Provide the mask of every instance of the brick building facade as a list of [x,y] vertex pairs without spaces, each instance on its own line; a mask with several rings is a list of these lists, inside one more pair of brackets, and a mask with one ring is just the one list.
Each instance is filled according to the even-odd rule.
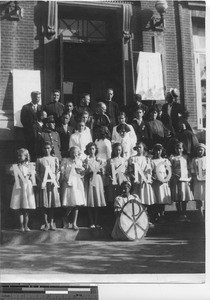
[[[180,100],[187,108],[189,112],[189,121],[194,128],[200,128],[205,127],[198,118],[198,111],[205,107],[205,103],[197,100],[200,89],[196,84],[197,76],[195,62],[195,49],[194,36],[196,36],[195,28],[199,29],[198,33],[205,39],[205,1],[167,1],[168,6],[165,16],[165,30],[157,30],[150,26],[150,20],[153,15],[160,17],[155,8],[155,1],[100,1],[96,2],[86,1],[47,2],[43,1],[17,1],[21,16],[19,20],[11,18],[9,9],[13,2],[0,1],[1,17],[0,27],[1,37],[0,104],[0,163],[1,167],[14,161],[16,149],[24,144],[21,138],[21,130],[14,127],[13,110],[13,81],[11,69],[40,70],[41,74],[41,81],[42,103],[49,102],[50,92],[54,87],[63,90],[63,81],[65,76],[69,76],[65,64],[72,64],[68,54],[72,46],[63,41],[62,30],[64,21],[68,23],[68,13],[71,19],[92,20],[98,16],[100,31],[103,37],[103,26],[107,25],[108,38],[109,42],[106,47],[113,57],[112,64],[108,66],[106,71],[108,75],[104,75],[98,88],[102,89],[111,84],[111,80],[116,81],[116,93],[119,102],[129,103],[135,90],[137,54],[139,51],[148,52],[161,52],[162,56],[163,74],[165,90],[168,91],[172,86],[180,89]],[[126,37],[122,38],[122,29],[128,30],[131,36],[129,43],[129,56],[122,64],[122,44]],[[102,47],[98,44],[86,52],[95,51],[96,57],[100,51],[104,55],[104,41],[101,37]],[[97,79],[88,87],[93,97],[97,98]],[[108,55],[100,66],[105,69],[109,57]],[[84,56],[83,50],[78,47],[78,55]],[[97,78],[98,69],[96,67],[93,75]],[[205,53],[205,44],[201,50]],[[116,71],[117,76],[111,75]],[[110,72],[110,81],[107,79]],[[117,83],[116,77],[121,82]],[[87,62],[86,67],[91,66]],[[89,42],[84,40],[84,44]],[[79,75],[75,73],[75,78]],[[61,100],[65,102],[65,97]]]

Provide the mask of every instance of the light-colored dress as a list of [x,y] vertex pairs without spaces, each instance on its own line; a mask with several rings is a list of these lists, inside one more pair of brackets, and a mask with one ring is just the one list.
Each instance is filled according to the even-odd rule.
[[100,173],[101,173],[103,166],[103,161],[97,158],[91,158],[87,157],[84,162],[84,163],[86,170],[86,174],[84,179],[85,187],[85,193],[87,201],[87,206],[90,207],[99,207],[106,206],[106,203],[104,193],[104,188],[102,178]]
[[204,155],[203,157],[199,157],[193,158],[191,166],[191,172],[193,176],[193,189],[194,199],[197,200],[205,201],[205,193],[206,189],[205,185],[206,177],[206,158]]
[[[107,161],[106,171],[106,175],[108,179],[108,197],[107,201],[110,203],[114,203],[114,199],[120,194],[120,186],[123,181],[127,181],[128,179],[127,173],[128,161],[123,157],[114,157],[116,158],[112,158]],[[120,170],[120,172],[115,175],[116,183],[113,177],[112,171],[112,167],[115,171]]]
[[169,160],[164,158],[160,158],[156,159],[152,159],[151,161],[151,165],[153,176],[153,181],[152,185],[156,198],[158,204],[170,204],[172,203],[171,198],[171,191],[168,182],[162,182],[158,179],[156,171],[157,171],[157,166],[160,164],[159,172],[161,172],[162,177],[165,178],[167,177],[166,167],[165,167],[164,163],[171,167],[171,164]]
[[80,206],[86,206],[86,200],[85,196],[83,178],[84,168],[83,168],[81,159],[76,159],[74,160],[70,158],[63,158],[61,162],[61,176],[62,180],[61,193],[61,198],[62,206],[67,206],[71,207]]
[[138,178],[136,183],[134,179],[132,195],[133,194],[137,194],[140,198],[140,202],[145,205],[152,205],[156,203],[158,203],[157,202],[154,191],[152,187],[151,180],[152,175],[151,164],[150,159],[144,156],[134,156],[129,159],[129,169],[131,170],[131,174],[134,175],[134,164],[136,164],[141,171],[142,173],[141,175],[138,171]]
[[189,170],[190,166],[188,158],[186,155],[179,156],[173,156],[173,154],[170,158],[171,163],[172,167],[171,189],[171,193],[172,201],[177,202],[187,201],[194,200],[193,194],[190,188],[190,182],[191,178],[189,176]]
[[107,160],[111,158],[111,150],[112,152],[111,142],[107,139],[99,139],[101,140],[96,139],[95,143],[98,149],[97,157],[101,159],[103,159]]
[[16,186],[16,182],[13,187],[10,205],[11,210],[12,209],[34,209],[36,208],[34,191],[32,182],[30,179],[30,168],[29,163],[24,163],[26,164],[17,164],[12,166],[11,171],[12,172],[14,172],[14,166],[18,168],[23,175],[25,179],[25,181],[24,181],[20,179],[19,178],[20,188]]
[[[110,140],[109,140],[105,138],[103,141],[103,139],[97,140],[95,142],[96,145],[98,150],[97,157],[98,158],[99,158],[106,161],[111,158],[111,154],[112,148]],[[106,164],[104,164],[103,173],[102,178],[104,186],[107,187],[108,185],[108,180],[106,176],[105,177],[105,172]]]
[[[126,123],[126,125],[130,128],[130,132],[129,130],[128,134],[131,144],[133,145],[133,148],[136,144],[137,140],[136,134],[132,125]],[[114,143],[119,142],[119,141],[121,137],[119,133],[117,131],[117,127],[118,125],[113,127],[112,136],[112,143]]]
[[[119,135],[119,134],[115,136],[116,139],[112,141],[115,143],[117,142],[121,144],[123,151],[123,157],[127,158],[127,159],[131,156],[135,155],[137,153],[133,149],[136,144],[136,135],[135,135],[135,139],[130,133],[131,132],[127,132],[123,138]],[[130,126],[132,127],[131,124]],[[135,134],[135,131],[134,133]]]
[[73,147],[74,146],[78,147],[80,149],[81,153],[80,155],[81,159],[85,159],[86,157],[85,153],[84,152],[88,143],[92,142],[92,138],[90,130],[87,126],[85,130],[81,132],[77,131],[73,134],[71,135],[69,143],[69,148]]
[[[60,207],[60,197],[58,189],[53,182],[47,182],[45,188],[42,188],[40,181],[38,184],[37,206],[38,207],[52,208],[56,207]],[[58,183],[60,173],[59,168],[59,161],[57,157],[50,156],[47,156],[37,159],[36,164],[36,171],[37,175],[41,180],[42,183],[43,181],[46,169],[46,166],[50,168],[55,179],[55,182]]]

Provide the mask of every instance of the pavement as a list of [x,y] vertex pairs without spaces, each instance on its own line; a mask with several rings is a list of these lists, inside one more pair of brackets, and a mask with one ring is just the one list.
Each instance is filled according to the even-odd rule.
[[164,224],[158,224],[153,228],[149,230],[145,238],[138,241],[114,241],[109,238],[98,240],[97,238],[90,240],[71,240],[57,243],[47,242],[43,243],[41,242],[25,244],[6,244],[1,247],[1,278],[3,281],[7,278],[14,278],[18,275],[24,274],[25,278],[29,275],[38,276],[39,280],[46,274],[58,276],[73,275],[78,275],[95,274],[97,281],[97,276],[109,274],[114,275],[133,274],[131,275],[146,274],[205,274],[205,228],[204,223],[198,222],[184,223],[168,222]]

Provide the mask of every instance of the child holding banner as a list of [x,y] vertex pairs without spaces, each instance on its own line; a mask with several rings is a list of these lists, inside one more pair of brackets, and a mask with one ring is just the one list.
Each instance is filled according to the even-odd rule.
[[190,162],[188,156],[184,154],[183,144],[182,142],[178,142],[175,146],[175,155],[170,157],[170,159],[172,167],[171,190],[172,201],[176,202],[177,212],[178,210],[179,216],[179,221],[189,222],[190,221],[187,217],[186,214],[186,210],[187,202],[191,200],[194,200],[192,192],[190,188],[190,183],[191,179],[190,174]]
[[77,222],[79,206],[86,206],[86,200],[85,196],[83,178],[85,170],[82,165],[82,161],[79,157],[80,148],[74,146],[70,148],[67,158],[63,158],[61,164],[61,181],[62,185],[61,190],[61,198],[62,206],[67,207],[65,215],[63,219],[64,221],[64,228],[70,228],[70,223],[69,225],[68,218],[69,214],[73,211],[73,218],[72,227],[74,230],[78,230]]
[[157,203],[156,209],[157,219],[158,222],[164,222],[164,214],[165,206],[166,204],[170,204],[172,203],[171,198],[171,191],[169,186],[169,182],[171,177],[171,164],[169,160],[167,158],[163,157],[164,155],[164,149],[162,145],[157,143],[154,147],[153,150],[153,157],[151,161],[153,180],[152,186],[156,197]]
[[24,232],[25,231],[30,231],[28,226],[29,218],[29,209],[36,209],[35,201],[35,197],[33,187],[36,183],[35,176],[35,169],[33,163],[30,163],[30,156],[28,150],[24,148],[22,148],[17,151],[18,157],[18,163],[13,165],[11,169],[13,173],[15,178],[15,182],[12,193],[10,205],[10,208],[18,211],[19,213],[20,231]]
[[206,145],[201,143],[200,142],[196,148],[196,157],[192,158],[191,171],[193,179],[193,187],[194,197],[197,202],[197,205],[201,213],[203,218],[204,218],[205,206],[205,193],[206,187],[205,189],[206,173],[206,158],[205,154],[206,150]]
[[[36,172],[38,184],[38,193],[37,206],[43,208],[44,214],[44,225],[40,228],[46,231],[50,229],[52,230],[56,230],[56,227],[54,223],[54,210],[56,207],[60,207],[60,198],[58,190],[59,185],[58,184],[60,174],[59,167],[59,161],[57,157],[51,155],[52,147],[51,143],[47,141],[43,144],[43,149],[44,157],[37,159],[36,164]],[[49,222],[47,221],[49,217]]]
[[145,144],[141,142],[137,142],[136,147],[135,145],[134,149],[138,153],[134,156],[130,157],[128,164],[129,164],[129,172],[131,176],[131,179],[133,183],[133,187],[132,194],[135,194],[139,196],[140,200],[141,203],[147,207],[147,209],[149,216],[151,224],[154,222],[154,218],[153,213],[154,209],[151,206],[155,204],[157,202],[156,199],[153,188],[152,187],[152,176],[151,163],[150,159],[146,156],[146,148]]
[[103,182],[102,177],[102,173],[104,169],[104,165],[106,161],[99,158],[97,158],[97,149],[96,144],[91,142],[86,147],[85,153],[87,157],[84,162],[84,165],[86,169],[85,182],[85,192],[87,201],[88,211],[90,223],[90,228],[100,228],[100,225],[98,225],[98,208],[106,206],[106,202],[105,199]]
[[114,143],[112,147],[112,153],[111,157],[112,158],[107,161],[106,174],[107,175],[109,179],[108,196],[108,203],[114,203],[114,199],[120,194],[120,186],[122,182],[127,180],[127,169],[128,163],[126,159],[127,158],[122,157],[123,153],[122,145],[119,143]]

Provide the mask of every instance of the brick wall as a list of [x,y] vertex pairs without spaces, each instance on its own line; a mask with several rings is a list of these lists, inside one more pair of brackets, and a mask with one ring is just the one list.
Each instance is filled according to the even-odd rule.
[[[165,15],[165,24],[166,28],[164,32],[158,32],[159,38],[163,40],[163,44],[164,54],[162,51],[163,59],[163,63],[165,84],[166,92],[172,87],[180,88],[180,80],[181,82],[180,73],[180,54],[178,48],[180,43],[178,33],[177,35],[176,19],[175,15],[176,15],[175,9],[173,1],[167,1],[168,5],[167,11]],[[153,16],[160,17],[155,8],[155,1],[141,1],[141,11],[139,14],[141,18],[142,34],[142,40],[140,44],[142,47],[139,51],[151,52],[155,52],[154,45],[154,39],[157,34],[158,33],[151,30],[146,30],[144,29],[149,23],[150,18]]]
[[195,73],[193,49],[192,36],[191,12],[185,2],[178,4],[179,18],[180,29],[181,49],[182,64],[183,80],[182,82],[183,86],[183,95],[184,103],[189,112],[189,121],[192,127],[197,126],[197,111],[196,100],[195,77]]
[[32,1],[20,1],[19,5],[23,10],[23,18],[18,21],[13,21],[5,19],[1,20],[1,37],[2,41],[1,48],[1,71],[0,75],[1,85],[0,95],[1,93],[0,104],[0,109],[4,110],[13,108],[12,99],[12,83],[9,74],[12,69],[34,69],[34,56],[33,52],[34,44],[34,6],[36,3]]
[[21,69],[32,70],[39,69],[42,73],[44,67],[43,60],[43,36],[41,32],[42,18],[42,14],[41,10],[43,5],[41,2],[33,1],[20,1],[18,5],[22,8],[22,17],[19,21],[9,20],[5,17],[2,17],[0,29],[1,31],[1,50],[0,89],[0,148],[1,152],[0,161],[0,165],[13,161],[15,152],[18,147],[23,145],[22,137],[21,133],[17,135],[17,133],[14,129],[13,114],[13,90],[11,69]]
[[178,48],[179,46],[179,36],[177,32],[176,21],[175,17],[176,13],[175,11],[174,2],[172,1],[168,1],[168,7],[167,11],[165,15],[166,29],[164,33],[165,39],[165,56],[166,62],[165,60],[166,72],[166,88],[167,92],[170,88],[178,88],[180,91],[180,57]]
[[141,15],[142,19],[142,27],[143,31],[142,33],[143,43],[143,47],[142,51],[147,52],[154,52],[153,46],[153,42],[154,32],[150,30],[148,31],[144,31],[144,26],[149,24],[148,23],[148,22],[156,11],[155,6],[155,1],[141,1],[141,7],[142,11]]

